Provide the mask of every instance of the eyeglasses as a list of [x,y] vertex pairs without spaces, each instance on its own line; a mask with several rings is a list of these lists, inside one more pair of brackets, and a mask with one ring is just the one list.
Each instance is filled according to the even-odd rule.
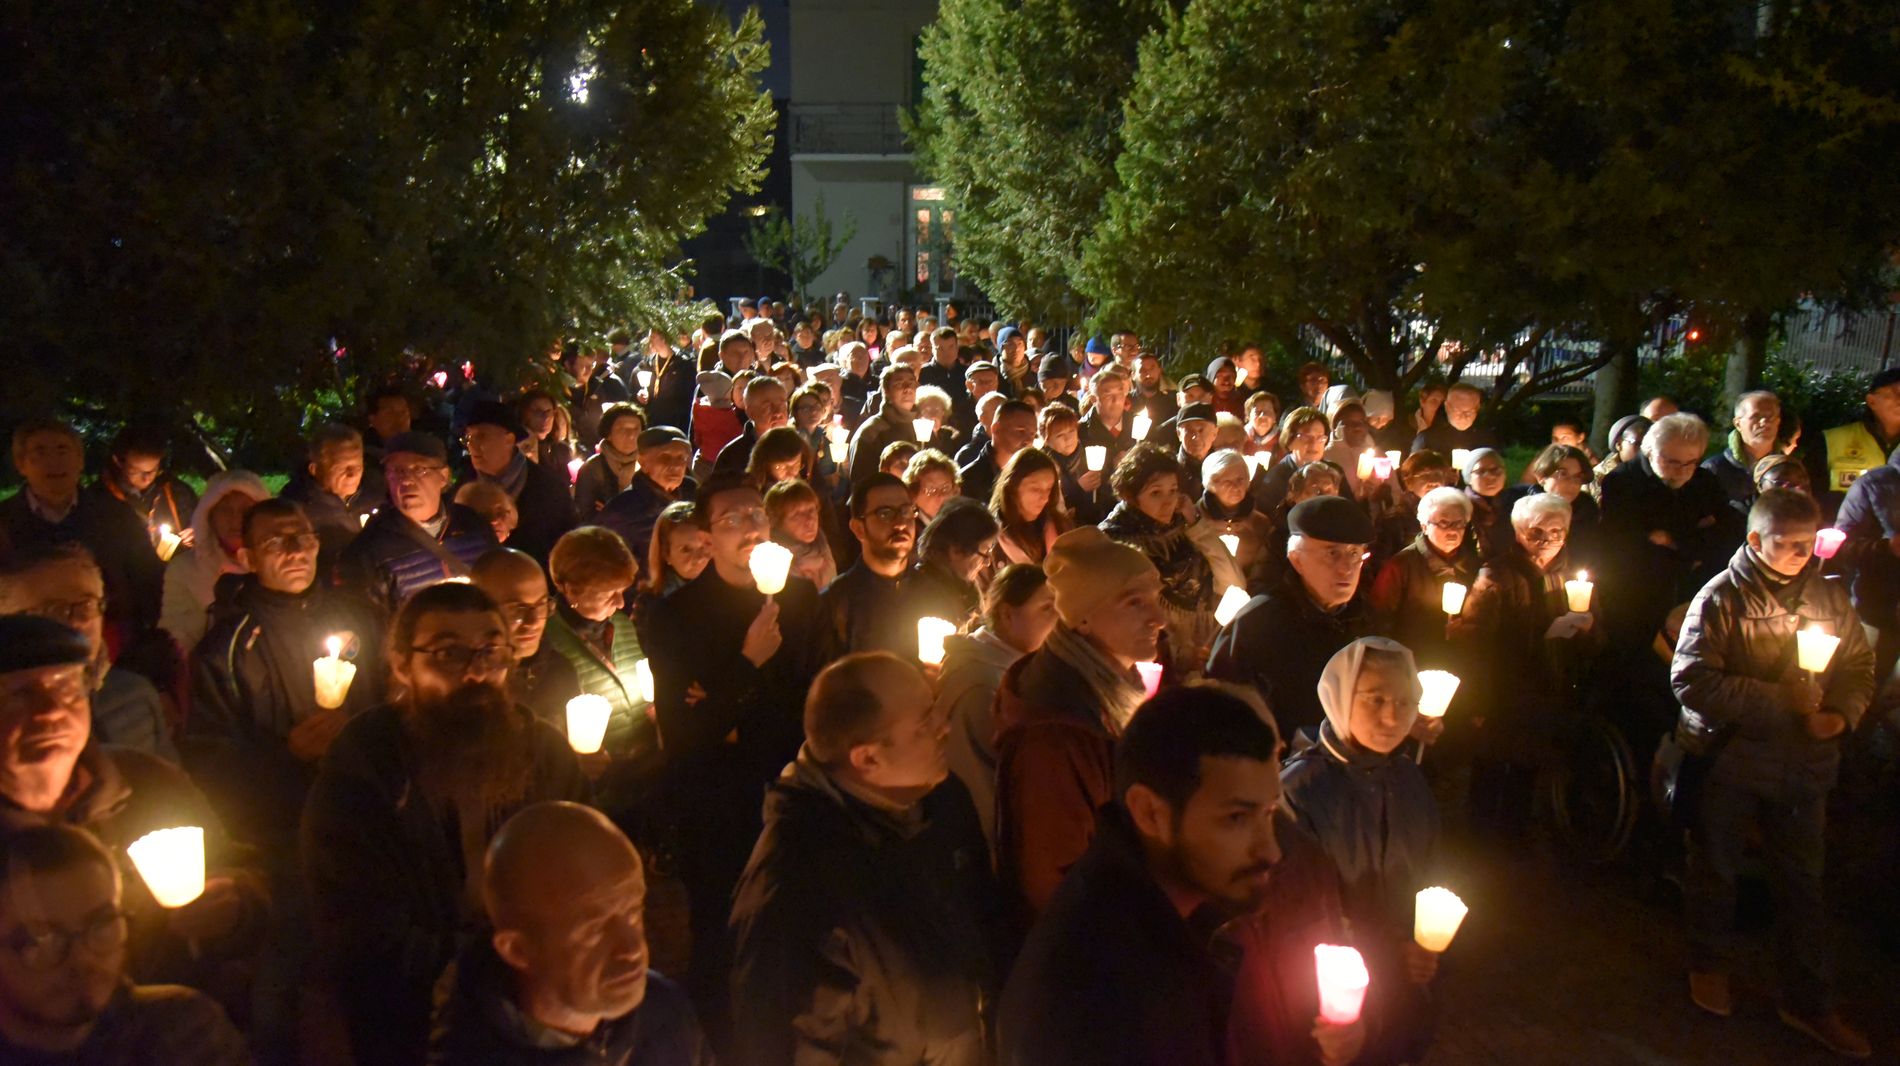
[[876,508],[867,512],[867,517],[873,517],[886,524],[900,524],[908,522],[914,522],[919,516],[920,512],[915,506],[907,505],[900,506],[888,506]]
[[919,495],[931,498],[940,498],[952,495],[956,490],[955,484],[949,485],[938,485],[926,486],[919,490]]
[[257,546],[260,551],[269,554],[307,553],[316,551],[320,544],[320,537],[314,533],[299,533],[282,535],[266,539]]
[[15,931],[4,941],[6,948],[18,958],[23,966],[31,970],[48,970],[66,962],[75,944],[81,945],[88,954],[101,955],[122,947],[127,939],[128,929],[124,912],[109,904],[92,913],[78,931],[53,927],[38,931],[23,927]]
[[1581,484],[1586,480],[1582,473],[1563,470],[1558,470],[1547,475],[1546,479],[1569,484]]
[[71,628],[79,628],[98,620],[104,613],[106,601],[103,597],[88,597],[79,599],[47,602],[25,612],[64,624]]
[[427,656],[435,667],[446,672],[464,671],[477,664],[484,668],[510,665],[514,662],[515,654],[511,645],[492,644],[475,647],[454,643],[429,648],[412,648],[413,653]]
[[1467,526],[1467,521],[1462,519],[1446,520],[1434,519],[1427,522],[1426,525],[1434,529],[1444,531],[1464,530]]
[[764,530],[770,527],[769,514],[761,508],[749,508],[742,510],[728,512],[715,519],[710,523],[713,527],[731,531],[736,531],[748,528]]
[[1520,537],[1529,544],[1540,545],[1556,543],[1561,543],[1567,539],[1567,530],[1547,530],[1539,528],[1527,528],[1519,531]]
[[1484,464],[1470,467],[1467,472],[1470,477],[1483,477],[1502,476],[1506,473],[1504,467],[1500,464]]
[[386,481],[395,482],[404,482],[417,481],[427,476],[446,471],[446,466],[434,464],[428,465],[394,466],[385,468]]
[[533,602],[513,602],[500,605],[500,610],[505,620],[511,625],[525,625],[544,620],[550,616],[554,607],[554,600],[548,596]]

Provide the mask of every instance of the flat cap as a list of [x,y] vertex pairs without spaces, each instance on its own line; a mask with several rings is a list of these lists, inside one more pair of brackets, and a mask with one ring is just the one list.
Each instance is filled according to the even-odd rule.
[[1176,421],[1177,425],[1192,421],[1217,422],[1217,415],[1212,403],[1198,402],[1188,404],[1181,408]]
[[53,666],[89,664],[93,659],[93,649],[86,637],[63,624],[37,615],[16,614],[0,616],[0,673],[9,673]]
[[643,451],[676,443],[681,444],[690,444],[687,436],[677,428],[665,425],[657,425],[642,431],[636,438],[636,451]]
[[385,463],[390,458],[398,454],[410,454],[422,456],[444,464],[448,462],[447,448],[441,440],[430,434],[418,431],[409,431],[395,435],[384,443]]
[[1289,529],[1291,533],[1327,542],[1347,544],[1370,544],[1374,537],[1374,526],[1364,509],[1354,502],[1339,496],[1326,495],[1307,500],[1295,506],[1289,514]]

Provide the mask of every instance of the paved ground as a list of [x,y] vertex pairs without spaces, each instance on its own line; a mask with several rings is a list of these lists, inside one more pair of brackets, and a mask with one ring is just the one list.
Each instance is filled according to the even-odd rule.
[[[1676,927],[1679,905],[1670,887],[1627,871],[1571,872],[1535,850],[1514,856],[1454,843],[1471,913],[1444,965],[1444,1025],[1428,1062],[1433,1066],[1571,1066],[1659,1066],[1680,1064],[1804,1066],[1845,1062],[1784,1027],[1777,1019],[1766,928],[1750,935],[1751,954],[1735,974],[1736,1016],[1720,1021],[1694,1008],[1687,998],[1684,942]],[[1900,1063],[1900,962],[1876,949],[1865,927],[1842,922],[1837,929],[1843,1012],[1874,1040],[1877,1062]],[[1900,908],[1900,885],[1886,885],[1879,906]],[[1767,906],[1743,906],[1765,924]]]

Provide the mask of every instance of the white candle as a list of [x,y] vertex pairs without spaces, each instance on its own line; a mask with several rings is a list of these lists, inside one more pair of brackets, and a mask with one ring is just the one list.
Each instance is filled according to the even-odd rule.
[[917,621],[918,656],[921,663],[928,665],[941,665],[945,658],[945,639],[956,632],[956,625],[948,620],[936,617],[923,617]]
[[644,658],[637,661],[634,668],[635,687],[639,698],[648,703],[652,703],[655,698],[655,684],[649,660]]
[[1153,420],[1149,413],[1144,410],[1136,413],[1132,421],[1131,429],[1133,438],[1137,441],[1145,440],[1152,428]]
[[570,476],[570,484],[577,483],[579,473],[584,465],[584,460],[578,457],[571,460],[568,464],[568,469]]
[[847,461],[849,453],[849,442],[845,440],[833,439],[828,444],[829,455],[833,463],[842,464]]
[[1579,571],[1576,578],[1565,582],[1565,587],[1569,610],[1573,612],[1587,612],[1590,608],[1593,591],[1593,584],[1588,578],[1587,571]]
[[1134,663],[1143,685],[1146,697],[1151,698],[1158,693],[1163,677],[1163,668],[1160,663],[1152,661],[1144,661]]
[[1260,469],[1270,464],[1271,460],[1271,452],[1263,452],[1259,453],[1250,453],[1244,456],[1249,468],[1250,477],[1257,475]]
[[645,390],[651,385],[653,374],[651,370],[644,369],[636,370],[636,379],[640,389]]
[[1428,718],[1442,718],[1461,682],[1458,676],[1445,670],[1420,670],[1418,675],[1422,691],[1419,703],[1419,715]]
[[1472,453],[1471,449],[1453,448],[1451,458],[1453,467],[1462,477],[1466,465],[1470,460]]
[[1841,639],[1828,633],[1818,625],[1811,625],[1797,632],[1798,665],[1802,670],[1817,674],[1826,671]]
[[183,826],[152,831],[127,846],[128,855],[157,902],[168,909],[182,907],[198,899],[204,893],[206,877],[203,827]]
[[313,666],[316,702],[319,707],[325,709],[337,709],[343,705],[357,669],[354,663],[344,660],[340,656],[342,641],[340,637],[332,636],[325,641],[326,655],[315,660]]
[[368,522],[376,512],[371,512],[359,515],[359,527],[366,527]]
[[1441,953],[1448,949],[1469,909],[1456,894],[1443,887],[1435,886],[1420,890],[1415,896],[1415,941],[1428,952]]
[[1384,480],[1390,477],[1394,468],[1391,460],[1385,456],[1374,457],[1372,464],[1372,473],[1374,478],[1378,480]]
[[591,693],[584,693],[569,700],[566,706],[567,731],[571,747],[578,753],[590,754],[600,752],[612,707],[605,697]]
[[915,436],[920,443],[928,443],[934,435],[936,426],[934,420],[927,418],[915,418],[912,423]]
[[1238,586],[1229,586],[1223,594],[1215,610],[1215,621],[1223,627],[1231,623],[1250,598],[1246,591]]
[[1847,535],[1845,531],[1830,526],[1817,531],[1815,550],[1815,555],[1822,559],[1831,559],[1843,545]]
[[1390,450],[1385,453],[1385,457],[1388,461],[1394,470],[1398,469],[1402,463],[1403,454],[1401,450]]
[[766,541],[755,546],[748,560],[748,566],[759,591],[769,596],[777,594],[784,588],[792,561],[792,553],[782,546],[770,541]]
[[437,389],[445,389],[448,381],[448,377],[446,371],[436,371],[431,377],[431,379]]
[[1346,946],[1319,944],[1314,949],[1322,1019],[1334,1025],[1350,1025],[1359,1019],[1369,981],[1369,974],[1360,953],[1356,949]]
[[159,537],[156,547],[156,551],[160,559],[167,562],[171,559],[182,542],[182,538],[173,532],[169,525],[161,524],[158,528]]
[[1240,543],[1240,538],[1234,534],[1221,534],[1218,538],[1222,545],[1227,551],[1229,555],[1237,557],[1238,550]]
[[837,421],[826,428],[826,436],[829,441],[835,443],[848,443],[850,434],[841,421]]
[[1092,472],[1101,472],[1105,466],[1107,454],[1107,446],[1095,445],[1085,447],[1085,457],[1087,469]]
[[1465,603],[1469,590],[1467,585],[1457,582],[1447,582],[1442,589],[1441,605],[1444,613],[1454,616],[1460,614]]
[[1357,475],[1360,480],[1366,480],[1372,477],[1374,467],[1375,451],[1368,449],[1358,457],[1357,466]]

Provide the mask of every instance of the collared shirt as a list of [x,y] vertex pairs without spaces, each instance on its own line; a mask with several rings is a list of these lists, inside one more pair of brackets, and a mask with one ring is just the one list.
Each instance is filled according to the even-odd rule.
[[55,510],[52,506],[29,489],[22,490],[30,509],[36,516],[52,525],[59,525],[72,515],[78,506],[79,498],[76,492],[63,508]]

